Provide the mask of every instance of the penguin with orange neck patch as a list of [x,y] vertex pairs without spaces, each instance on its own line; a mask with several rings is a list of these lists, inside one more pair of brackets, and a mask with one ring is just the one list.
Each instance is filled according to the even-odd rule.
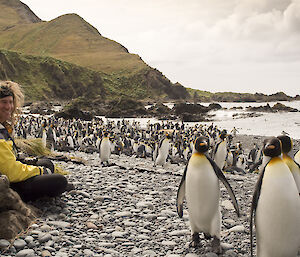
[[296,257],[300,243],[300,217],[299,213],[300,207],[300,200],[296,184],[292,174],[289,168],[281,158],[281,143],[279,139],[275,137],[271,137],[264,141],[263,151],[265,162],[264,168],[260,174],[255,189],[251,206],[250,223],[250,233],[251,255],[253,257],[253,220],[256,227],[257,257]]
[[221,220],[221,215],[219,203],[220,193],[219,181],[220,179],[228,191],[236,211],[239,217],[239,211],[237,201],[231,187],[228,182],[223,173],[215,162],[209,157],[207,153],[209,149],[209,138],[201,136],[195,140],[194,151],[184,171],[177,194],[177,210],[179,217],[183,217],[183,201],[186,197],[192,236],[192,241],[190,245],[198,248],[200,245],[199,233],[203,232],[206,239],[213,238],[212,245],[213,251],[216,253],[221,253],[222,251],[220,244]]
[[299,194],[300,196],[300,165],[293,160],[291,156],[293,145],[292,139],[287,135],[281,135],[277,137],[281,142],[282,146],[282,154],[283,154],[282,158],[289,168],[293,176],[297,186]]

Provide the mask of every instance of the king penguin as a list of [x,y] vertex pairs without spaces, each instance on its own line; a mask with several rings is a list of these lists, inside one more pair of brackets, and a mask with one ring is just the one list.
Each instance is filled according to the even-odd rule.
[[293,144],[291,138],[287,135],[281,135],[277,137],[281,142],[282,146],[282,148],[283,160],[289,168],[293,176],[297,186],[299,194],[300,196],[300,165],[293,160],[290,155],[292,150]]
[[111,145],[110,140],[108,134],[108,132],[104,132],[103,136],[100,143],[99,150],[99,155],[101,162],[101,164],[104,164],[105,161],[108,166],[108,161],[111,154]]
[[159,144],[158,149],[158,155],[155,161],[155,165],[160,165],[164,167],[166,163],[169,154],[170,142],[171,136],[168,134],[162,138]]
[[209,147],[209,138],[201,136],[195,140],[194,151],[184,171],[177,193],[177,212],[180,218],[183,216],[183,203],[184,197],[186,198],[189,216],[192,238],[191,246],[198,247],[200,246],[199,233],[203,232],[206,239],[213,237],[212,246],[214,253],[221,253],[220,239],[221,225],[221,215],[219,203],[220,193],[219,181],[220,179],[228,191],[238,216],[239,216],[238,204],[232,189],[223,173],[217,165],[207,154]]
[[227,132],[226,130],[223,130],[220,135],[220,140],[215,147],[214,154],[214,160],[221,170],[222,170],[225,164],[225,160],[227,155],[227,144],[226,140]]
[[293,177],[288,167],[281,158],[281,143],[279,139],[275,137],[271,137],[264,140],[263,152],[264,156],[268,161],[261,172],[256,185],[252,201],[250,217],[250,236],[251,256],[253,256],[253,218],[255,223],[256,230],[257,257],[296,257],[300,243],[300,217],[299,213],[300,207],[300,200],[297,187]]

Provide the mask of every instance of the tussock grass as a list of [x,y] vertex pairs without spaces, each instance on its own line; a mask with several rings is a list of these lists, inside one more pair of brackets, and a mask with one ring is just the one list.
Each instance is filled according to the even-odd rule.
[[50,150],[44,147],[40,138],[37,138],[33,139],[16,139],[15,142],[16,144],[22,152],[26,153],[31,156],[53,156],[53,155]]

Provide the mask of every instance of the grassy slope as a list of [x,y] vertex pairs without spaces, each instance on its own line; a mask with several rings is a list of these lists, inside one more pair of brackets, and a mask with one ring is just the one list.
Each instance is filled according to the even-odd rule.
[[48,99],[67,100],[83,96],[99,96],[103,99],[104,97],[108,96],[105,92],[104,83],[102,77],[102,73],[49,57],[42,57],[26,55],[5,50],[0,50],[0,80],[12,80],[22,84],[27,99],[38,100]]

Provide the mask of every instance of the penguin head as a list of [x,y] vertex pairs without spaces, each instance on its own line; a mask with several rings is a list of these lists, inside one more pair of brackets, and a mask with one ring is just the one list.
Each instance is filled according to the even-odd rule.
[[227,130],[223,130],[220,135],[219,137],[223,140],[226,138],[227,134]]
[[209,147],[209,138],[207,137],[202,136],[198,137],[195,141],[195,150],[201,153],[206,153],[204,152],[208,151]]
[[292,149],[293,145],[292,140],[289,136],[285,135],[281,135],[277,137],[281,142],[282,146],[282,152],[285,153],[289,153]]
[[269,137],[264,140],[263,151],[263,152],[265,156],[274,157],[279,156],[281,153],[281,143],[279,139],[275,137]]

